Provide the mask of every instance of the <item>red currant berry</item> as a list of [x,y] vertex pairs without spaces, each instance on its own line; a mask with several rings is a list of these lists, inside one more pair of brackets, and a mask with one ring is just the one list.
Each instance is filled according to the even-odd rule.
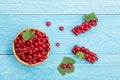
[[65,29],[63,28],[65,27],[61,26],[60,25],[59,30],[63,31]]
[[76,51],[76,50],[72,49],[72,51],[75,55]]
[[30,61],[27,63],[30,65],[32,65],[32,62]]
[[90,63],[92,63],[92,64],[96,62],[93,60],[92,59]]
[[75,29],[72,29],[72,32],[75,33]]
[[68,67],[67,66],[66,64],[62,64],[62,66],[60,66],[64,69]]
[[70,62],[67,66],[68,68],[72,68],[73,66]]
[[49,21],[47,21],[46,24],[46,26],[49,26],[47,27],[51,26],[51,22]]
[[60,43],[57,42],[56,45],[58,48],[60,45]]
[[22,53],[21,58],[24,60],[25,59],[25,55],[23,54]]
[[31,62],[34,64],[38,63],[34,60]]
[[30,55],[27,57],[30,59],[32,59],[32,56]]
[[98,61],[98,57],[97,56],[95,60]]

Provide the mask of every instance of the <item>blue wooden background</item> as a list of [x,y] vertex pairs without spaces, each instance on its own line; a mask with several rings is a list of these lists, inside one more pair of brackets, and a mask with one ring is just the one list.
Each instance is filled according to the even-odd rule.
[[[48,0],[0,0],[0,80],[120,80],[120,0]],[[38,28],[44,31],[49,36],[51,43],[51,50],[50,54],[48,58],[45,62],[40,65],[33,67],[31,67],[25,66],[18,62],[13,55],[12,50],[11,48],[13,39],[18,32],[23,29],[27,28],[29,27],[33,27]],[[97,26],[93,28],[88,32],[77,37],[75,36],[71,33],[71,29],[75,26],[81,24],[83,20],[83,14],[86,14],[92,12],[98,13],[97,14],[99,21]],[[99,61],[94,64],[90,64],[87,62],[78,60],[78,58],[71,53],[71,48],[76,44],[82,46],[88,47],[91,51],[96,52],[99,58]],[[75,68],[75,72],[64,76],[61,76],[57,70],[57,67],[62,60],[65,56],[73,57],[76,61]],[[52,24],[50,28],[45,26],[45,22],[49,20]],[[63,32],[59,31],[58,27],[62,25],[66,28]],[[60,42],[61,46],[59,48],[55,46],[55,42]]]

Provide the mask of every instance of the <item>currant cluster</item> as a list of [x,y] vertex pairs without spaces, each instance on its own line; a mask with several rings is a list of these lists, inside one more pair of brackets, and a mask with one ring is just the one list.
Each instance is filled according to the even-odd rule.
[[91,29],[92,27],[93,25],[93,27],[97,25],[98,19],[94,20],[92,20],[83,22],[82,24],[77,26],[72,29],[72,31],[76,36],[80,34],[81,33],[83,33]]
[[85,58],[88,62],[93,63],[98,60],[98,58],[95,53],[94,53],[90,51],[88,51],[90,50],[84,47],[80,47],[76,45],[75,45],[73,49],[72,48],[72,52],[76,55],[77,52],[79,51],[84,53]]
[[71,63],[67,64],[63,64],[61,65],[62,69],[66,69],[67,68],[71,69],[73,66],[73,64]]
[[29,64],[30,65],[35,64],[41,62],[43,62],[47,57],[48,53],[50,50],[50,45],[49,40],[45,33],[44,33],[40,31],[35,29],[31,29],[31,31],[35,34],[33,39],[31,39],[27,41],[24,40],[22,36],[22,33],[19,34],[14,41],[15,52],[18,57],[23,61]]

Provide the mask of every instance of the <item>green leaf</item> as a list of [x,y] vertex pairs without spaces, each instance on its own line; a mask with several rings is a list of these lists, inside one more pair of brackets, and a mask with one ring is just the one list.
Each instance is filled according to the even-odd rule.
[[70,73],[74,72],[74,65],[71,69],[67,68],[66,67],[65,72]]
[[59,69],[57,70],[61,73],[60,74],[64,76],[65,75],[65,71],[66,70],[62,69],[61,65],[63,64],[60,64],[57,69]]
[[75,60],[69,57],[65,57],[62,62],[62,63],[67,64],[71,63],[74,64],[75,62]]
[[85,58],[84,53],[79,51],[76,53],[76,57],[77,55],[80,60],[81,60]]
[[30,39],[33,39],[35,35],[32,31]]
[[29,29],[25,30],[27,31],[22,32],[22,36],[25,41],[29,41],[27,40],[33,39],[35,34]]
[[86,15],[85,13],[84,18],[84,19],[89,21],[90,20],[96,20],[97,18],[96,14],[93,12],[90,14]]
[[70,68],[63,69],[62,67],[62,64],[66,64],[66,65],[70,63],[73,64],[75,63],[75,60],[69,57],[65,57],[61,63],[57,68],[60,74],[64,76],[66,74],[64,73],[69,73],[74,72],[74,64],[73,66],[70,70]]

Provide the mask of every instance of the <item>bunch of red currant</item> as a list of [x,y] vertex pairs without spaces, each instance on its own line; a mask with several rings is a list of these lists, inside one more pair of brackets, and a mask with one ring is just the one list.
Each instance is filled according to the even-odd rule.
[[85,58],[88,62],[93,63],[98,60],[98,58],[95,53],[94,53],[90,51],[88,51],[90,50],[84,47],[80,47],[76,45],[75,45],[72,50],[72,52],[76,55],[77,52],[79,51],[84,53]]
[[81,33],[83,33],[91,29],[92,27],[93,25],[93,27],[97,25],[98,19],[94,20],[87,21],[87,20],[80,25],[77,26],[72,29],[72,31],[76,36],[80,34]]

